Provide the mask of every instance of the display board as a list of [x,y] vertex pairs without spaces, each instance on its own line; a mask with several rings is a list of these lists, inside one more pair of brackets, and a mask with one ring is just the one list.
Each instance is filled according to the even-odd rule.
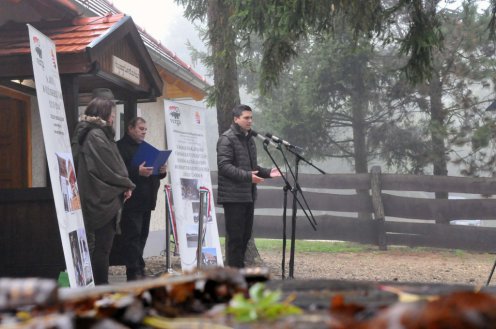
[[57,61],[55,43],[35,28],[28,24],[32,60],[37,97],[45,147],[58,223],[63,249],[65,261],[71,287],[93,286],[94,284],[89,252],[80,201],[80,197],[72,154],[64,106]]
[[208,192],[208,199],[204,206],[203,228],[204,236],[201,246],[201,267],[216,266],[223,266],[223,261],[216,218],[213,203],[212,187],[206,141],[206,135],[205,120],[206,110],[202,108],[165,100],[164,106],[167,136],[167,148],[173,151],[167,164],[170,170],[174,212],[177,228],[178,241],[182,270],[190,270],[197,267],[197,256],[200,204],[200,190]]

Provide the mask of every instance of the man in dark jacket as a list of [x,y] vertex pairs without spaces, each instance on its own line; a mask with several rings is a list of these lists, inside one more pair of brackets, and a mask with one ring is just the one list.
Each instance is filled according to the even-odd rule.
[[140,145],[144,140],[147,130],[146,121],[140,117],[136,117],[129,122],[125,135],[116,143],[129,173],[130,178],[136,186],[132,196],[124,205],[122,216],[121,226],[122,234],[117,238],[126,268],[127,281],[139,279],[144,277],[145,264],[143,258],[143,253],[149,232],[151,213],[155,208],[157,199],[157,194],[160,184],[160,180],[166,177],[166,172],[167,168],[165,164],[159,169],[159,175],[152,175],[153,167],[146,167],[144,162],[137,166],[132,164],[132,160]]
[[254,212],[254,203],[256,199],[256,184],[263,182],[265,178],[280,176],[279,171],[275,168],[269,169],[258,166],[256,146],[251,134],[252,118],[252,109],[246,105],[237,105],[233,110],[233,123],[229,129],[220,136],[217,145],[218,183],[218,203],[223,205],[226,229],[226,262],[228,266],[240,268],[244,267],[245,252],[252,232]]

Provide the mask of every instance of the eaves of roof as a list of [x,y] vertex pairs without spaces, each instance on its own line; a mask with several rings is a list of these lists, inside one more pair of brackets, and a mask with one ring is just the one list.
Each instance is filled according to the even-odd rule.
[[[151,56],[156,63],[168,71],[174,74],[181,79],[185,80],[193,86],[205,92],[210,86],[205,78],[192,69],[192,67],[183,61],[171,51],[141,28],[138,25],[137,27],[145,45],[149,50]],[[107,15],[108,13],[123,14],[120,10],[116,8],[113,4],[106,0],[94,0],[90,1],[84,0],[71,0],[71,2],[78,4],[81,8],[89,13],[101,16]]]
[[[86,51],[86,48],[95,40],[109,31],[109,29],[125,16],[121,14],[102,17],[91,17],[93,18],[81,17],[75,18],[68,24],[60,24],[60,21],[54,22],[46,22],[34,23],[35,27],[43,26],[43,31],[56,45],[58,54],[77,53]],[[27,37],[27,30],[24,25],[20,29],[18,24],[5,24],[0,31],[0,56],[26,55],[30,53],[29,39]]]
[[[126,45],[132,49],[130,60],[135,60],[145,78],[144,82],[133,85],[126,82],[126,89],[135,89],[142,99],[162,95],[164,85],[156,66],[143,42],[131,17],[123,14],[118,14],[101,17],[78,17],[68,20],[38,21],[31,24],[52,40],[55,44],[59,61],[59,73],[64,74],[80,74],[84,75],[103,74],[106,80],[112,79],[113,83],[123,87],[124,82],[109,75],[110,70],[108,53],[114,43],[118,42]],[[32,75],[32,65],[25,65],[25,60],[29,60],[31,51],[29,41],[28,32],[25,23],[11,22],[3,25],[0,31],[0,74],[3,78],[20,77],[27,77]],[[123,56],[128,55],[122,46],[120,50]],[[103,67],[106,72],[98,72]]]
[[70,0],[0,0],[0,26],[1,26],[10,21],[29,23],[45,20],[64,19],[70,19],[79,16],[80,11],[76,5]]

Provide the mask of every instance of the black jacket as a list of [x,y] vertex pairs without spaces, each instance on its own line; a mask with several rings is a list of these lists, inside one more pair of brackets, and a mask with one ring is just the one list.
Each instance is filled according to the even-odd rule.
[[155,209],[157,197],[157,193],[160,186],[160,179],[166,177],[166,174],[152,175],[148,177],[140,176],[139,173],[139,167],[132,165],[132,160],[140,144],[136,143],[127,133],[117,142],[117,146],[126,166],[130,178],[136,187],[132,194],[131,198],[124,203],[124,211],[149,211]]
[[217,203],[252,202],[256,201],[256,184],[252,184],[252,171],[259,171],[257,175],[263,178],[269,178],[271,170],[258,166],[257,161],[257,153],[255,143],[251,135],[245,135],[237,124],[232,124],[230,128],[220,136],[217,145],[218,183],[218,196]]

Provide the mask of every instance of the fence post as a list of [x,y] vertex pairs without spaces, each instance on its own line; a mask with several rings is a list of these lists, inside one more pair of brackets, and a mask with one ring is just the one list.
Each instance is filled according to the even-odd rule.
[[371,184],[372,200],[372,204],[374,212],[374,219],[377,223],[377,242],[380,250],[387,250],[387,245],[385,227],[385,220],[384,209],[381,194],[381,166],[373,166],[371,169]]

